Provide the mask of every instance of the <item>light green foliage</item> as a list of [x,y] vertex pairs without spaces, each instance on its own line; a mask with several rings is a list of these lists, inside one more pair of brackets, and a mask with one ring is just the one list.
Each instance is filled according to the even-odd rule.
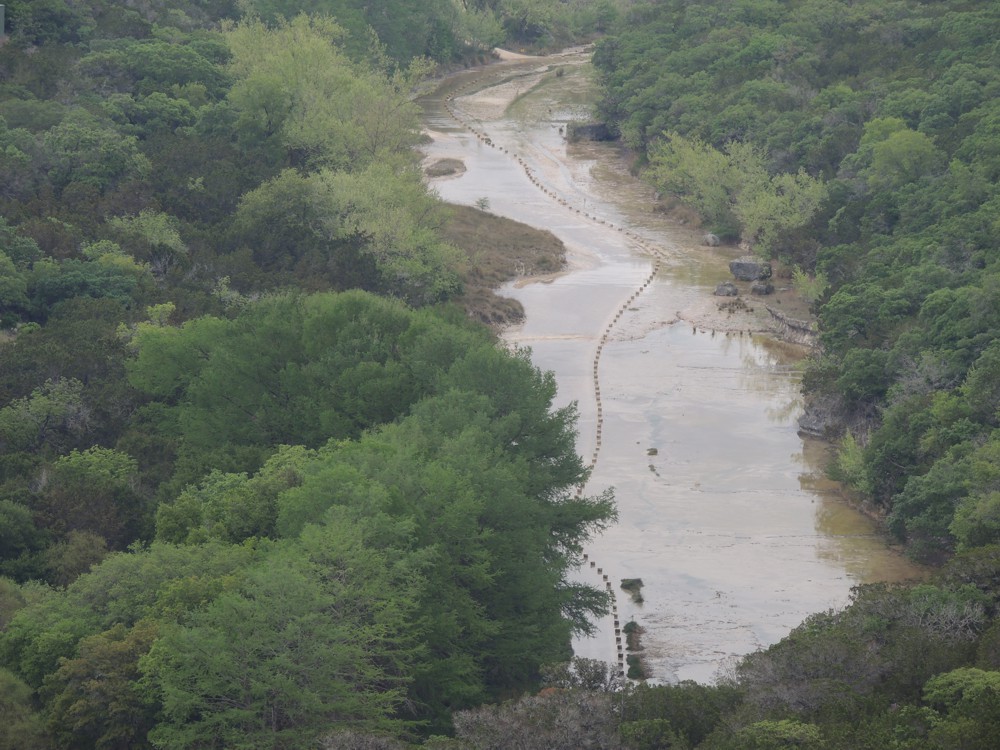
[[826,189],[822,182],[805,173],[768,175],[764,152],[750,143],[731,142],[721,152],[698,140],[690,140],[676,133],[670,133],[650,147],[650,173],[646,176],[660,190],[675,196],[701,213],[713,228],[726,235],[737,233],[763,256],[768,257],[787,233],[808,223],[826,196]]
[[840,440],[835,460],[831,468],[831,474],[839,481],[843,482],[857,491],[868,494],[871,490],[871,483],[869,479],[861,445],[851,433],[846,433]]
[[827,196],[827,188],[822,182],[800,170],[796,173],[780,173],[766,180],[760,172],[758,177],[746,181],[739,196],[735,209],[742,225],[742,236],[758,253],[767,257],[779,247],[781,242],[789,232],[806,226]]
[[685,138],[676,134],[666,134],[662,141],[657,141],[650,149],[649,155],[651,168],[647,176],[657,189],[678,197],[696,209],[710,225],[724,235],[732,235],[739,232],[733,209],[738,183],[725,154],[698,140]]
[[916,180],[925,175],[931,175],[944,168],[944,158],[928,136],[905,127],[902,122],[890,117],[868,122],[859,149],[859,154],[870,151],[870,163],[861,173],[866,176],[869,186],[875,190],[891,189]]
[[43,589],[32,604],[17,611],[11,621],[0,636],[0,659],[5,667],[9,669],[35,689],[41,686],[45,676],[57,669],[60,658],[72,656],[80,639],[95,631],[97,617],[88,609],[80,606],[55,590]]
[[962,474],[962,490],[967,494],[960,501],[954,512],[954,518],[949,528],[962,548],[992,545],[1000,541],[1000,495],[995,488],[1000,478],[1000,441],[993,438],[970,454],[968,458],[959,463],[959,470]]
[[0,410],[0,449],[16,451],[21,450],[35,450],[44,445],[52,445],[58,448],[65,440],[77,437],[85,433],[89,427],[90,411],[83,398],[83,384],[74,379],[48,381],[29,396],[12,402]]
[[340,204],[340,216],[333,217],[334,226],[327,228],[339,234],[360,237],[364,245],[364,252],[372,255],[384,278],[389,290],[398,290],[398,294],[417,306],[438,301],[457,291],[458,282],[455,273],[460,257],[459,252],[440,241],[436,234],[436,224],[442,220],[440,204],[428,194],[414,172],[400,174],[382,163],[357,174],[323,172],[319,175],[322,192]]
[[40,687],[46,675],[56,671],[61,657],[72,658],[81,639],[112,628],[119,623],[130,628],[145,617],[172,623],[203,607],[221,592],[234,587],[241,578],[241,572],[253,563],[258,553],[251,545],[229,546],[209,544],[185,548],[153,543],[149,549],[113,554],[90,572],[73,581],[64,592],[45,587],[26,589],[26,604],[18,610],[0,636],[0,662],[35,688]]
[[829,282],[825,274],[818,272],[813,275],[809,274],[797,265],[793,268],[792,278],[793,286],[796,291],[803,299],[811,304],[818,302],[824,295],[829,287]]
[[660,749],[679,750],[686,750],[690,747],[672,728],[669,721],[662,719],[644,719],[646,720],[624,721],[619,726],[619,732],[626,748],[630,750],[656,750]]
[[934,677],[927,682],[924,689],[924,700],[938,710],[942,716],[935,722],[929,734],[930,747],[938,748],[961,747],[973,750],[987,750],[995,743],[1000,724],[998,709],[1000,709],[1000,672],[983,670],[975,668],[961,668]]
[[499,19],[487,9],[469,8],[457,18],[456,34],[461,39],[468,40],[474,47],[487,50],[492,49],[502,44],[505,35],[503,27]]
[[801,748],[805,750],[820,750],[824,745],[820,729],[815,725],[787,719],[773,721],[761,721],[739,730],[736,734],[736,747],[747,750],[781,750],[785,748]]
[[[186,488],[174,502],[158,506],[156,522],[157,538],[168,542],[193,544],[212,539],[235,542],[258,536],[274,536],[277,522],[277,498],[281,492],[302,482],[302,470],[312,457],[312,452],[300,446],[282,446],[264,465],[258,474],[250,478],[243,474],[225,474],[214,472],[196,486]],[[302,530],[299,525],[294,535]]]
[[138,215],[115,217],[108,222],[121,238],[124,245],[138,261],[150,264],[154,272],[160,277],[173,267],[185,265],[188,258],[188,250],[179,232],[176,219],[164,213],[150,210],[142,210]]
[[983,670],[976,668],[967,667],[958,669],[933,677],[925,684],[923,697],[925,701],[939,709],[951,711],[964,702],[971,703],[991,692],[995,698],[1000,698],[1000,672]]
[[342,517],[339,523],[310,531],[299,542],[274,551],[264,565],[250,570],[238,589],[221,595],[182,626],[167,628],[140,665],[162,696],[164,718],[149,735],[156,747],[184,748],[222,741],[227,746],[312,747],[315,738],[339,721],[370,729],[392,727],[391,715],[401,702],[405,680],[402,672],[413,655],[406,635],[413,604],[406,591],[419,581],[403,553],[389,555],[364,544],[364,529]]
[[[385,165],[373,165],[358,173],[324,169],[305,176],[289,169],[242,197],[236,216],[237,227],[261,259],[261,265],[292,269],[321,266],[336,288],[363,287],[390,293],[418,306],[442,300],[457,290],[458,252],[438,239],[437,228],[443,220],[441,204],[427,192],[416,170],[394,170]],[[374,278],[364,275],[364,261],[375,266]]]
[[138,324],[130,339],[131,348],[140,353],[138,362],[129,366],[129,378],[133,385],[154,396],[168,397],[177,393],[198,375],[214,342],[226,326],[226,322],[217,318],[206,317],[193,320],[180,327],[165,326],[160,321],[151,321]]
[[378,162],[398,163],[416,142],[418,131],[415,106],[407,98],[412,80],[404,73],[392,76],[353,64],[335,43],[344,33],[332,20],[301,15],[270,29],[259,19],[249,18],[225,32],[231,53],[230,70],[236,81],[227,98],[238,114],[237,129],[248,146],[255,148],[277,143],[292,162],[312,168],[327,167],[356,170]]
[[958,541],[960,548],[986,545],[1000,540],[1000,492],[993,491],[987,494],[966,496],[958,506],[949,529]]

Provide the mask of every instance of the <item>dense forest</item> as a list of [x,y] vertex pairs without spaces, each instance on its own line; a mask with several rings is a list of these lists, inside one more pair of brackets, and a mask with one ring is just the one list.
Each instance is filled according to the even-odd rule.
[[599,30],[611,3],[493,3],[228,0],[12,0],[0,53],[0,678],[0,748],[264,748],[347,747],[378,736],[414,739],[452,730],[451,713],[538,687],[543,665],[568,660],[571,635],[607,609],[606,593],[568,581],[584,540],[615,518],[611,496],[579,497],[587,472],[575,450],[575,410],[553,408],[555,383],[456,304],[470,275],[469,249],[449,243],[451,212],[423,183],[416,146],[422,137],[413,91],[432,71],[486,60],[494,42],[547,45]]
[[[424,748],[849,749],[993,748],[1000,731],[1000,355],[996,251],[1000,161],[1000,7],[990,2],[489,0],[8,0],[0,75],[0,748]],[[795,268],[796,283],[814,299],[823,345],[809,366],[805,387],[841,447],[834,471],[918,557],[942,563],[936,575],[915,587],[860,586],[844,610],[814,614],[779,644],[741,660],[714,685],[624,685],[609,666],[570,658],[569,636],[608,606],[603,594],[568,580],[586,538],[614,520],[613,498],[575,495],[587,472],[575,450],[574,408],[552,409],[555,383],[456,305],[470,272],[466,248],[446,239],[450,212],[423,185],[414,148],[421,138],[412,89],[434,69],[484,61],[491,45],[551,47],[596,35],[602,115],[637,156],[637,165],[675,211],[697,213],[707,229]]]
[[[1000,734],[1000,545],[1000,255],[1000,58],[1000,5],[994,2],[668,0],[636,4],[598,45],[593,59],[602,85],[601,115],[635,155],[636,169],[658,190],[665,208],[688,220],[696,215],[706,230],[793,270],[794,283],[814,301],[821,343],[804,376],[809,408],[840,446],[832,471],[917,559],[946,564],[930,581],[912,587],[860,586],[844,611],[816,614],[775,647],[745,658],[713,689],[690,685],[648,689],[633,715],[625,701],[619,731],[630,747],[783,748],[990,748]],[[691,703],[700,706],[702,725],[691,726]]]

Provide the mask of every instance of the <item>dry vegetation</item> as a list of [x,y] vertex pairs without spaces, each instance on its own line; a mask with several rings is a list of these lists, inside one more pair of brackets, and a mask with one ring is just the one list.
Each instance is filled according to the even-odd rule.
[[467,311],[469,315],[491,325],[500,326],[519,321],[523,316],[523,309],[518,301],[495,294],[495,290],[503,284],[516,278],[549,274],[561,270],[565,261],[565,247],[551,232],[541,230],[467,206],[452,206],[452,214],[444,229],[445,240],[466,252],[469,262],[463,277],[464,292],[457,300]]

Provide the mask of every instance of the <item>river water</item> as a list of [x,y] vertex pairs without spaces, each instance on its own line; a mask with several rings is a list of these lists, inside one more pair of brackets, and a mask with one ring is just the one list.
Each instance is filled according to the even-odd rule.
[[[561,132],[571,120],[587,120],[594,89],[586,52],[506,63],[450,76],[437,91],[421,100],[431,141],[425,148],[427,159],[458,158],[467,168],[460,176],[432,181],[435,189],[448,202],[472,205],[485,198],[491,212],[551,231],[568,247],[568,272],[546,279],[512,285],[503,292],[522,301],[526,322],[505,334],[508,343],[531,347],[534,364],[556,373],[559,405],[575,401],[579,408],[578,451],[594,466],[586,493],[614,487],[620,521],[589,545],[579,579],[613,590],[619,624],[634,620],[643,628],[642,657],[655,682],[712,681],[734,658],[778,641],[812,612],[843,606],[856,583],[910,579],[920,572],[884,542],[867,518],[841,501],[836,487],[822,476],[827,446],[798,436],[801,349],[750,333],[721,313],[711,292],[718,282],[729,279],[728,262],[738,251],[700,247],[699,235],[654,211],[649,189],[629,175],[620,152],[613,144],[567,144]],[[611,615],[599,621],[596,636],[574,641],[576,654],[616,663],[615,624]],[[618,586],[625,577],[643,579],[641,604]]]

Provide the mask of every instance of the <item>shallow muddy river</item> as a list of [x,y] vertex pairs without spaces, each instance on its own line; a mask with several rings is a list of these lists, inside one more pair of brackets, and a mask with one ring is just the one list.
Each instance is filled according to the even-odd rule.
[[[432,182],[445,201],[471,205],[485,200],[491,212],[554,232],[568,247],[568,272],[549,279],[512,285],[506,292],[523,303],[527,321],[504,336],[513,345],[530,346],[535,364],[556,374],[560,403],[578,402],[579,453],[594,464],[587,494],[614,487],[620,521],[587,547],[589,562],[579,573],[581,579],[604,587],[605,574],[616,595],[620,623],[634,619],[643,629],[644,659],[655,681],[710,680],[732,658],[778,641],[810,613],[846,604],[851,587],[862,582],[905,579],[920,573],[877,537],[869,520],[839,500],[834,486],[823,478],[826,445],[798,437],[800,361],[805,351],[750,332],[760,317],[726,318],[710,291],[729,276],[728,264],[736,249],[699,247],[699,235],[654,212],[649,189],[627,174],[620,152],[611,144],[566,144],[562,131],[570,120],[587,119],[592,87],[585,52],[499,65],[451,76],[438,92],[422,100],[431,143],[425,149],[429,163],[445,157],[463,161],[464,173]],[[600,632],[573,645],[579,655],[617,662],[613,618],[598,622]],[[642,603],[617,587],[623,578],[642,578]]]

